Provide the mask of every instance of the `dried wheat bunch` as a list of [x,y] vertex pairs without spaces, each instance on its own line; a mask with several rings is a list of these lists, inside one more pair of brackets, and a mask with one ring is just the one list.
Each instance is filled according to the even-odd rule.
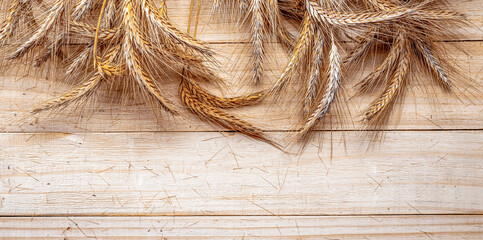
[[[439,49],[435,40],[451,38],[455,39],[459,38],[447,30],[465,23],[465,17],[457,12],[448,10],[448,6],[442,1],[432,1],[417,7],[413,15],[393,22],[389,25],[378,26],[367,32],[364,38],[359,41],[354,51],[346,58],[345,65],[355,65],[370,49],[380,45],[389,46],[389,51],[386,58],[377,68],[358,83],[359,93],[370,92],[382,86],[383,90],[364,113],[364,120],[372,124],[379,124],[383,123],[395,103],[402,94],[412,78],[419,78],[417,74],[412,74],[417,69],[422,69],[430,74],[435,82],[447,91],[452,91],[452,83],[446,69],[450,69],[441,50]],[[404,2],[375,0],[367,0],[369,6],[377,10],[384,11],[397,8],[404,9],[411,9]]]
[[213,51],[204,43],[180,30],[169,20],[165,0],[159,1],[157,5],[153,0],[41,0],[35,1],[21,0],[11,0],[6,12],[6,16],[0,28],[0,63],[5,67],[18,63],[28,62],[37,67],[45,65],[60,66],[65,70],[58,76],[76,82],[77,86],[70,91],[35,108],[32,112],[36,113],[65,106],[90,96],[102,83],[119,84],[125,88],[124,93],[137,89],[148,99],[152,100],[168,112],[178,115],[179,109],[163,88],[167,71],[177,71],[183,78],[180,85],[180,95],[182,102],[193,112],[203,118],[233,130],[270,143],[261,130],[251,124],[225,112],[222,108],[232,108],[251,105],[259,101],[261,94],[257,93],[246,96],[230,98],[224,98],[213,95],[200,86],[199,82],[210,82],[217,83],[223,80],[206,65],[212,62]]
[[[258,11],[258,9],[265,9],[265,5],[254,7],[258,1],[243,1],[217,0],[214,7],[225,4],[235,9],[243,9],[250,29],[254,59],[260,59],[260,53],[264,51],[258,51],[256,46],[264,46],[259,43],[266,39],[257,36],[274,36],[278,33],[285,32],[283,22],[287,21],[296,22],[300,25],[298,38],[294,41],[292,53],[286,66],[277,80],[265,96],[280,96],[280,92],[290,83],[302,84],[304,98],[303,102],[304,122],[298,129],[296,139],[303,139],[329,111],[336,99],[345,78],[350,77],[353,69],[361,64],[362,60],[370,53],[370,49],[387,45],[391,46],[386,60],[360,83],[361,91],[376,88],[378,84],[385,84],[385,89],[364,114],[367,122],[374,123],[378,122],[394,103],[406,84],[411,72],[416,68],[412,65],[419,63],[425,66],[442,86],[449,90],[450,82],[444,67],[444,58],[433,41],[439,37],[449,35],[447,26],[454,26],[464,22],[463,16],[456,12],[448,10],[448,5],[442,0],[412,1],[388,0],[362,0],[358,1],[336,0],[280,0],[269,6],[278,6],[278,10],[273,10],[275,22],[268,21],[267,10]],[[348,40],[356,40],[357,44],[351,53],[342,60],[342,49],[338,44]],[[254,76],[262,76],[257,71],[259,64],[254,60]],[[266,26],[264,31],[260,31],[258,26]]]

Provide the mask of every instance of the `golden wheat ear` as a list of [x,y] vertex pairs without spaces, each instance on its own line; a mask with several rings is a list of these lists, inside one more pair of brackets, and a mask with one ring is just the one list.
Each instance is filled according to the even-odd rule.
[[100,74],[96,74],[90,78],[79,86],[66,93],[59,97],[46,102],[30,111],[34,114],[58,108],[65,107],[71,103],[87,98],[91,94],[97,89],[101,82],[102,78]]
[[452,83],[438,56],[434,53],[436,53],[434,49],[434,44],[430,42],[425,43],[420,41],[417,41],[414,47],[419,57],[429,70],[433,76],[436,80],[445,90],[450,91],[452,87]]
[[249,33],[249,39],[251,51],[251,81],[255,84],[260,83],[263,77],[266,54],[266,44],[271,41],[276,40],[280,41],[285,46],[289,49],[293,49],[294,39],[292,35],[284,25],[282,14],[280,10],[278,0],[244,0],[240,1],[232,0],[218,0],[213,2],[213,8],[220,13],[238,12],[234,15],[230,14],[230,17],[239,17],[236,21],[247,25]]
[[301,140],[305,138],[311,129],[313,129],[316,125],[329,111],[331,106],[335,100],[337,94],[340,87],[342,75],[341,68],[341,60],[339,48],[332,37],[331,44],[329,54],[329,58],[327,70],[327,80],[319,101],[318,100],[317,104],[306,119],[304,124],[297,134],[297,139]]
[[410,63],[407,38],[404,34],[400,33],[397,40],[399,42],[397,45],[401,46],[399,53],[397,57],[398,61],[394,74],[389,78],[387,82],[387,86],[383,93],[373,102],[365,113],[365,121],[372,121],[376,118],[380,117],[393,106],[400,94],[403,90],[403,88],[407,81]]
[[[195,83],[195,79],[187,77],[183,77],[179,89],[179,96],[186,107],[192,112],[200,117],[200,118],[219,125],[233,131],[241,133],[245,135],[259,140],[280,148],[280,145],[269,139],[263,131],[263,130],[252,125],[252,124],[226,112],[221,109],[218,102],[214,102],[211,100],[206,99],[206,95],[200,93],[200,87]],[[225,104],[221,104],[221,106],[226,106]]]
[[272,86],[267,95],[268,96],[273,96],[280,92],[290,81],[296,73],[298,68],[303,64],[306,59],[307,53],[312,42],[312,37],[314,34],[314,30],[311,25],[311,20],[309,15],[307,14],[303,20],[299,38],[298,39],[288,63],[280,75],[277,80]]
[[[259,103],[260,99],[265,95],[263,91],[250,94],[243,96],[239,96],[226,98],[217,96],[208,92],[198,84],[190,80],[187,86],[190,91],[196,98],[205,103],[211,106],[223,109],[244,107],[247,106],[251,106]],[[189,77],[192,74],[188,74]]]
[[[444,89],[450,91],[452,83],[441,61],[441,57],[438,53],[435,40],[453,35],[448,32],[448,26],[456,26],[465,22],[464,17],[459,13],[443,9],[446,6],[439,1],[436,1],[431,4],[423,4],[417,7],[413,8],[409,6],[397,6],[392,3],[375,0],[370,0],[376,10],[387,11],[398,8],[406,8],[410,13],[401,17],[398,22],[393,22],[381,28],[382,32],[378,37],[393,38],[392,44],[389,43],[391,49],[382,64],[378,66],[375,70],[358,83],[359,93],[368,92],[375,89],[384,84],[385,88],[378,98],[368,107],[364,113],[364,119],[368,124],[379,126],[383,124],[394,106],[411,81],[410,74],[413,69],[417,69],[418,65],[427,70],[436,82]],[[386,41],[381,39],[382,42]]]
[[0,45],[2,45],[6,44],[6,40],[12,35],[18,26],[18,23],[21,19],[22,15],[26,13],[28,6],[28,2],[15,0],[11,2],[7,12],[7,16],[5,20],[1,23],[0,28]]

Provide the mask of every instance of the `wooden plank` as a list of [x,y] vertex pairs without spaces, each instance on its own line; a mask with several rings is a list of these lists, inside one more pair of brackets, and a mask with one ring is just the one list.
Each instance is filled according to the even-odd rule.
[[[232,42],[247,41],[248,39],[246,26],[237,26],[236,19],[219,18],[222,17],[211,10],[211,4],[207,2],[208,3],[202,5],[202,10],[200,13],[199,27],[197,36],[201,39],[210,42]],[[483,26],[483,0],[465,0],[463,1],[448,1],[452,6],[450,8],[466,15],[472,25],[467,27],[456,26],[453,30],[453,32],[459,32],[465,35],[460,39],[469,40],[483,40],[483,33],[481,29]],[[173,22],[177,24],[181,29],[185,30],[187,29],[190,4],[191,0],[168,0],[167,3],[169,12],[168,13]],[[195,16],[193,16],[193,24],[195,21]],[[455,40],[453,39],[440,39],[443,40]],[[294,33],[296,29],[291,28]]]
[[[34,134],[0,134],[0,216],[125,215],[287,215],[366,214],[483,214],[483,166],[482,162],[483,136],[480,131],[405,131],[385,133],[384,142],[379,144],[371,143],[368,150],[369,135],[359,132],[337,132],[317,135],[301,155],[283,153],[271,146],[237,135],[227,136],[217,133],[134,133]],[[273,134],[273,138],[283,138],[286,134]]]
[[104,239],[236,239],[378,239],[478,239],[483,237],[483,216],[448,216],[356,216],[334,217],[330,216],[298,217],[293,216],[280,218],[263,216],[251,217],[107,217],[40,217],[0,218],[0,238],[5,239],[83,239],[87,238]]
[[[30,77],[20,73],[3,74],[18,77],[3,77],[0,86],[0,131],[7,132],[89,132],[164,131],[211,131],[216,129],[186,111],[184,115],[188,117],[182,119],[163,114],[161,110],[152,108],[137,97],[135,101],[131,99],[124,105],[118,103],[119,96],[114,93],[110,95],[105,91],[100,91],[94,102],[89,103],[82,109],[68,108],[49,116],[45,115],[32,116],[29,112],[33,107],[70,89],[72,85],[39,77]],[[406,94],[403,106],[396,108],[385,129],[391,130],[424,129],[483,129],[483,102],[483,80],[481,76],[483,57],[483,42],[466,42],[457,45],[464,51],[456,51],[450,44],[445,45],[465,74],[474,79],[470,91],[457,94],[461,99],[440,89],[425,75],[415,75],[412,79],[410,89]],[[255,87],[250,84],[244,84],[243,76],[249,71],[242,66],[248,66],[249,53],[244,50],[244,44],[216,45],[220,50],[219,61],[227,72],[223,74],[229,82],[227,95],[236,95],[268,88],[271,81],[275,81],[286,61],[287,55],[281,48],[272,48],[272,57],[267,64],[266,79],[263,85]],[[265,129],[280,131],[290,129],[301,120],[301,89],[295,85],[282,94],[286,96],[277,102],[269,100],[262,105],[240,109],[234,112]],[[347,105],[339,104],[340,110],[325,122],[319,129],[328,129],[359,130],[364,127],[359,116],[363,109],[371,103],[378,93],[352,97]],[[364,73],[351,78],[346,78],[343,85],[346,98],[353,96],[355,82],[369,72],[373,65],[367,63]],[[161,79],[163,87],[176,98],[179,75],[172,73]],[[159,114],[158,119],[152,112]],[[335,113],[337,109],[333,108],[331,112]],[[472,53],[470,58],[466,53]]]

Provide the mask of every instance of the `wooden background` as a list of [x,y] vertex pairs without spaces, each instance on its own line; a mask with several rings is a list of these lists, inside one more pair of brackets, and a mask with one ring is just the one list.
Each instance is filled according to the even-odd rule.
[[[372,142],[370,133],[357,131],[362,125],[354,119],[373,97],[354,98],[340,113],[321,126],[302,154],[284,153],[272,147],[237,134],[223,132],[193,117],[174,119],[163,114],[156,116],[150,107],[137,100],[121,105],[103,92],[79,114],[79,108],[68,108],[52,117],[28,115],[28,109],[69,89],[70,85],[20,72],[4,73],[0,85],[0,239],[46,238],[71,239],[95,238],[102,239],[158,238],[177,239],[325,239],[483,239],[483,96],[482,92],[483,46],[483,0],[466,1],[452,1],[455,8],[468,15],[474,26],[458,30],[465,34],[464,40],[456,45],[463,51],[453,51],[453,39],[441,39],[463,71],[474,80],[473,88],[463,100],[435,89],[437,99],[418,85],[431,83],[423,79],[418,80],[407,94],[405,102],[387,125],[380,141]],[[229,86],[233,94],[254,90],[239,83],[246,71],[248,53],[244,47],[246,35],[232,24],[211,19],[207,4],[203,4],[198,36],[220,51],[220,62],[233,84]],[[251,116],[250,120],[265,128],[273,138],[284,139],[289,128],[300,119],[296,107],[295,89],[290,89],[276,107],[260,106],[237,110],[238,115]],[[168,3],[172,20],[185,30],[188,22],[189,0],[172,0]],[[287,56],[280,47],[273,47],[264,84],[269,84],[281,70]],[[167,86],[175,95],[177,79],[174,75]],[[345,90],[348,97],[352,93],[348,83]]]

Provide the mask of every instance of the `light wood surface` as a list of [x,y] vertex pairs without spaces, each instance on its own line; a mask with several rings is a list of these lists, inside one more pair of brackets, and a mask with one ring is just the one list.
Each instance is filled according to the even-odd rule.
[[331,135],[320,133],[301,155],[284,154],[270,146],[238,135],[223,135],[219,133],[165,132],[126,133],[36,134],[0,134],[0,143],[6,151],[0,164],[3,173],[0,188],[1,192],[6,194],[2,202],[2,213],[6,215],[117,215],[274,215],[423,214],[481,214],[483,205],[483,169],[481,165],[481,152],[483,148],[483,135],[476,131],[398,131],[385,133],[383,143],[368,150],[367,133],[355,132],[336,132]]
[[41,239],[34,236],[49,236],[56,239],[142,239],[268,239],[410,239],[476,239],[482,235],[479,234],[483,220],[482,216],[466,215],[448,217],[438,216],[344,216],[318,217],[297,217],[293,216],[280,218],[267,216],[251,217],[177,217],[37,217],[17,217],[6,220],[0,218],[0,230],[7,230],[5,236],[11,239]]
[[[294,146],[283,153],[273,147],[233,133],[223,131],[194,117],[174,118],[155,110],[137,99],[122,105],[116,103],[116,96],[107,96],[104,90],[83,108],[70,107],[52,115],[31,116],[28,112],[32,107],[69,89],[72,85],[46,78],[34,72],[16,71],[1,74],[0,91],[0,239],[165,239],[470,239],[483,239],[483,30],[483,2],[479,0],[453,1],[454,8],[466,14],[474,27],[454,30],[464,34],[463,43],[444,38],[442,44],[471,84],[462,84],[457,96],[442,92],[423,76],[414,79],[405,99],[382,132],[362,132],[358,114],[372,99],[372,95],[353,97],[347,105],[339,104],[339,111],[318,127],[319,131],[301,152],[301,146]],[[227,96],[244,93],[268,86],[280,72],[288,55],[276,43],[272,48],[265,82],[259,88],[243,85],[248,56],[245,30],[225,21],[218,21],[210,15],[209,4],[203,4],[199,37],[209,42],[219,54],[218,59],[229,82]],[[300,120],[297,103],[297,90],[293,88],[273,107],[273,102],[233,111],[267,130],[272,138],[287,142],[290,134],[286,133]],[[190,0],[168,0],[171,18],[185,30]],[[175,95],[179,76],[167,72],[165,87]],[[361,76],[346,81],[344,92],[347,97],[353,96],[353,83]],[[369,64],[363,72],[368,72],[373,66]]]

